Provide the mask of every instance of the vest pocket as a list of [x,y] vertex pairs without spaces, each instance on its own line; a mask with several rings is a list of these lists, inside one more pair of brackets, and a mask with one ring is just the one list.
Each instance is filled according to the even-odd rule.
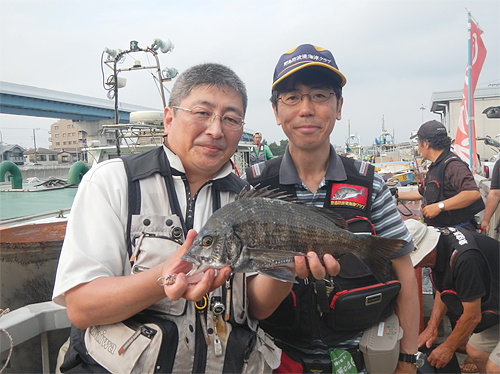
[[101,326],[92,326],[85,331],[84,342],[89,356],[105,369],[113,373],[152,373],[156,372],[171,373],[173,366],[178,340],[178,334],[177,327],[174,322],[153,317],[146,314],[141,313],[123,322]]
[[[184,241],[184,235],[179,217],[175,215],[164,216],[154,215],[133,215],[131,222],[131,231],[130,231],[132,247],[131,268],[132,273],[144,271],[165,261],[181,246]],[[181,299],[177,301],[173,301],[165,297],[165,298],[149,307],[149,309],[158,311],[168,315],[177,316],[184,314],[186,307],[186,299]]]

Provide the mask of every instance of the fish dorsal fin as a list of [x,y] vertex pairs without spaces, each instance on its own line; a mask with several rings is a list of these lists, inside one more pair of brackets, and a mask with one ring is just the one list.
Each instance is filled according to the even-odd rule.
[[269,186],[257,189],[261,185],[259,183],[248,191],[245,186],[236,198],[236,200],[251,198],[261,198],[278,199],[284,201],[293,202],[297,202],[297,198],[278,189],[269,189]]
[[342,229],[348,230],[348,225],[344,218],[342,216],[335,212],[331,210],[322,208],[319,208],[315,206],[309,206],[309,208],[310,208],[321,214],[329,219],[337,226]]

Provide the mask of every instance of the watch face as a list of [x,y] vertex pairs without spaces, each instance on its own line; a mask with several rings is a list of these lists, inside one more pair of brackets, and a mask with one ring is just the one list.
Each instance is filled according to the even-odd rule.
[[417,368],[421,368],[424,364],[425,363],[426,355],[421,352],[417,352],[415,355],[416,360],[415,365]]

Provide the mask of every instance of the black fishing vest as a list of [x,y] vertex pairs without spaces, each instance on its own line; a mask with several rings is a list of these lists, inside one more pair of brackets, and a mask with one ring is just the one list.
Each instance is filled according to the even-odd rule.
[[[439,202],[445,200],[443,192],[444,188],[444,176],[446,167],[452,162],[463,162],[460,158],[450,151],[448,151],[448,154],[434,166],[431,177],[426,177],[424,194],[425,202],[427,205]],[[464,208],[442,212],[432,219],[424,217],[424,222],[429,225],[438,227],[440,226],[457,225],[471,220],[475,214],[483,210],[485,207],[483,200],[481,198]]]
[[[462,303],[458,297],[453,275],[454,271],[454,266],[463,254],[468,251],[476,251],[483,257],[488,268],[490,283],[486,285],[486,295],[481,298],[481,306],[482,318],[480,322],[474,330],[475,334],[499,323],[499,300],[500,296],[499,281],[499,247],[497,241],[488,237],[477,237],[482,234],[474,233],[468,230],[455,227],[447,227],[445,228],[440,228],[441,234],[439,245],[439,249],[447,251],[447,265],[443,272],[437,271],[435,269],[431,271],[431,279],[435,287],[441,294],[442,301],[446,305],[451,316],[455,321],[459,319],[463,312],[463,307]],[[482,241],[490,241],[492,242],[480,245],[476,242],[475,237]]]
[[[337,331],[328,326],[329,300],[325,290],[330,286],[323,281],[317,281],[310,275],[306,280],[297,279],[299,283],[294,285],[292,291],[269,318],[260,322],[263,329],[276,339],[277,345],[284,350],[287,355],[298,362],[297,352],[288,344],[305,349],[320,349],[325,350],[357,335],[365,329]],[[326,197],[323,205],[325,209],[330,209],[341,215],[346,221],[351,232],[375,234],[371,220],[371,198],[373,189],[374,167],[366,162],[363,175],[360,175],[359,161],[340,156],[345,169],[347,180],[340,182],[329,182]],[[341,273],[336,277],[332,277],[332,284],[337,284],[349,289],[371,285],[379,283],[374,277],[366,265],[354,255],[347,254],[338,259],[341,266]],[[247,181],[259,189],[267,186],[271,189],[277,189],[292,195],[296,196],[295,186],[291,185],[279,185],[279,169],[283,158],[279,157],[266,161],[266,167],[259,176],[255,177],[251,167],[246,169]],[[339,198],[349,192],[354,198],[343,200]]]

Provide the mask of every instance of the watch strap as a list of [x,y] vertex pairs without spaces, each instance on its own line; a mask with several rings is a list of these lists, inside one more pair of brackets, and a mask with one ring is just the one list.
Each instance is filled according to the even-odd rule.
[[414,354],[410,354],[400,353],[399,356],[399,361],[415,364],[417,359],[415,355]]

